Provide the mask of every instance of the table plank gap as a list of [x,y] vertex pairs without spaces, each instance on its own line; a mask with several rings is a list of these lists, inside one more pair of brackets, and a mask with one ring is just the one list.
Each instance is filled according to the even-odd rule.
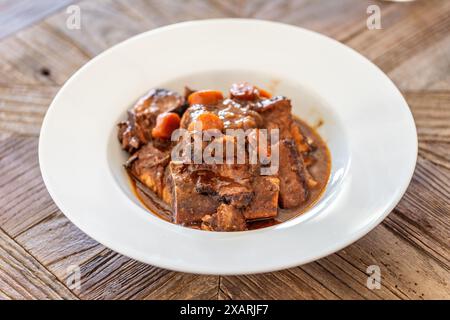
[[[0,229],[0,278],[4,279],[5,275],[9,274],[11,280],[10,285],[15,288],[18,295],[13,297],[16,299],[75,299],[79,298],[75,295],[62,283],[43,265],[13,239],[6,234],[4,230]],[[11,292],[6,289],[0,288],[9,292]]]

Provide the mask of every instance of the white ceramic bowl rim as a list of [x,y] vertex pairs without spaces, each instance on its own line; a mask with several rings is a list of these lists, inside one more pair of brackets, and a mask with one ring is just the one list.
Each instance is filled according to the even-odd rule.
[[[307,263],[339,250],[365,235],[385,218],[400,200],[412,178],[417,156],[417,133],[409,107],[396,87],[384,73],[360,54],[332,39],[308,30],[273,22],[242,19],[216,19],[175,24],[143,33],[121,43],[95,57],[72,76],[58,93],[48,110],[42,126],[39,144],[39,161],[44,181],[55,203],[72,222],[91,237],[115,251],[140,261],[172,270],[206,274],[240,274],[272,271]],[[246,232],[228,233],[199,231],[168,223],[148,213],[138,204],[131,201],[118,184],[109,167],[108,150],[115,124],[127,107],[147,89],[172,80],[178,75],[215,70],[219,67],[225,70],[229,68],[264,71],[308,86],[329,104],[345,127],[344,135],[348,149],[345,172],[341,172],[339,192],[307,218],[300,218],[272,227]],[[198,39],[198,47],[191,48],[192,38]]]

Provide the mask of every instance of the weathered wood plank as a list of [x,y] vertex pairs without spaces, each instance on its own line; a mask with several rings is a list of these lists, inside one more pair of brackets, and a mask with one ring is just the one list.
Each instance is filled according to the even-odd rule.
[[7,299],[77,299],[77,297],[52,274],[34,258],[22,248],[12,239],[0,229],[0,297]]
[[[375,229],[364,238],[336,254],[312,263],[300,267],[267,274],[231,277],[223,277],[221,281],[221,289],[226,297],[233,299],[386,299],[450,299],[450,290],[448,286],[448,266],[443,266],[420,251],[404,239],[398,236],[383,224]],[[370,265],[378,265],[381,270],[381,288],[372,290],[365,286],[369,275],[365,272]]]
[[5,55],[6,61],[12,61],[15,67],[27,74],[31,71],[40,82],[44,82],[61,86],[67,79],[71,75],[90,59],[91,55],[79,47],[73,42],[51,28],[44,23],[41,23],[26,32],[20,32],[11,41],[8,39],[1,45],[6,45],[13,41],[16,50],[2,51]]
[[450,49],[450,34],[441,40],[437,40],[435,43],[420,51],[410,57],[402,63],[392,69],[389,73],[390,78],[403,90],[412,91],[421,91],[425,89],[435,91],[448,91],[450,87],[450,61],[449,57]]
[[[450,71],[450,62],[448,58],[448,30],[450,30],[450,1],[431,0],[429,1],[417,1],[413,3],[399,3],[382,12],[382,30],[366,30],[344,42],[370,59],[388,74],[393,73],[401,89],[407,89],[411,87],[410,81],[414,82],[413,90],[419,90],[433,88],[449,88],[448,75]],[[403,72],[405,78],[400,77]],[[400,85],[404,84],[405,88]]]
[[217,289],[218,277],[214,276],[201,276],[174,272],[158,268],[135,261],[113,252],[108,249],[106,249],[88,261],[80,265],[82,285],[79,294],[81,298],[86,299],[208,299],[215,298],[217,294]]
[[398,234],[403,235],[419,248],[444,265],[449,265],[450,257],[450,220],[450,130],[450,92],[406,92],[406,99],[411,107],[418,131],[419,147],[419,156],[414,176],[407,192],[394,211],[386,221],[389,227],[398,229]]
[[[83,16],[82,30],[70,30],[65,26],[66,14],[56,14],[45,22],[78,43],[85,51],[91,54],[96,54],[133,35],[162,25],[196,19],[233,17],[265,19],[279,21],[305,27],[325,34],[340,40],[344,40],[366,28],[366,10],[371,1],[361,1],[347,0],[338,2],[332,1],[322,1],[319,6],[314,2],[304,0],[294,1],[213,1],[206,2],[201,0],[177,2],[164,2],[156,0],[149,1],[137,0],[131,5],[126,1],[104,1],[101,6],[94,2],[84,1],[79,3]],[[378,3],[382,9],[393,5],[390,3]],[[106,19],[97,19],[100,14],[107,15]],[[122,28],[117,28],[118,24]],[[99,33],[103,37],[98,37]]]
[[[252,7],[247,9],[248,17],[278,21],[295,25],[319,32],[336,39],[340,41],[344,41],[363,31],[367,31],[366,22],[368,16],[366,12],[368,6],[374,3],[371,1],[355,1],[351,0],[337,1],[321,1],[319,6],[316,1],[263,1],[257,2],[251,1],[245,2],[246,7]],[[397,5],[387,2],[377,2],[382,12]]]
[[85,261],[90,259],[102,251],[105,248],[82,232],[74,225],[61,213],[58,211],[50,215],[44,220],[18,235],[15,240],[50,270],[54,274],[60,279],[66,279],[72,265],[80,265]]
[[[338,253],[341,257],[350,262],[363,273],[369,265],[378,265],[381,270],[381,289],[376,293],[388,290],[400,298],[405,299],[450,299],[450,293],[448,279],[448,275],[449,271],[448,266],[444,266],[433,259],[430,259],[429,255],[421,250],[417,250],[416,246],[392,229],[385,222],[366,236],[351,246]],[[361,279],[362,284],[366,282],[367,276]]]
[[52,0],[41,0],[37,1],[23,0],[0,0],[0,39],[4,38],[36,22],[41,20],[55,12],[62,9],[75,2],[75,0],[60,0],[56,1]]
[[[206,2],[201,0],[176,2],[170,1],[151,1],[135,0],[131,6],[129,1],[121,0],[105,0],[100,6],[97,2],[89,1],[84,1],[79,4],[83,18],[80,30],[70,30],[65,26],[66,16],[62,14],[55,15],[44,22],[60,33],[65,35],[86,52],[92,55],[95,55],[108,48],[136,34],[167,24],[188,20],[208,17],[213,18],[225,17],[225,13]],[[99,20],[99,16],[105,17]]]
[[306,272],[317,278],[318,281],[341,299],[397,299],[397,297],[389,291],[386,287],[381,290],[369,290],[366,285],[368,275],[365,272],[365,270],[360,270],[354,266],[351,262],[347,261],[337,254],[335,254],[320,260],[316,263],[312,263],[295,269],[298,273],[301,270]]
[[[77,47],[66,40],[61,40],[57,34],[43,24],[39,24],[21,33],[16,37],[7,39],[0,43],[0,71],[3,75],[0,79],[0,131],[4,133],[16,133],[24,135],[37,136],[45,113],[54,96],[65,80],[88,60],[89,56]],[[65,58],[70,55],[70,59]]]
[[8,138],[0,141],[0,195],[0,225],[8,234],[14,237],[41,221],[58,210],[56,206],[51,199],[43,183],[40,173],[37,156],[37,147],[38,143],[37,138]]
[[7,133],[12,133],[29,136],[38,136],[43,119],[50,103],[60,86],[52,85],[40,85],[0,84],[0,131]]
[[405,237],[414,244],[417,248],[425,252],[443,265],[449,265],[450,259],[450,249],[449,245],[450,233],[449,215],[450,213],[450,193],[445,189],[448,189],[450,180],[450,170],[445,169],[437,170],[436,166],[421,157],[419,157],[415,174],[407,192],[392,214],[386,219],[386,224],[393,229],[400,235]]
[[289,270],[285,270],[278,272],[256,275],[234,276],[222,277],[220,289],[231,299],[336,299],[335,295],[322,286],[318,286],[313,279],[306,274],[302,272],[296,274]]

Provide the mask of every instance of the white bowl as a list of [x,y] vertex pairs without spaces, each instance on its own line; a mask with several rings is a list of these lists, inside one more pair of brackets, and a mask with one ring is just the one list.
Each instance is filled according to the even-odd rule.
[[[153,30],[134,37],[106,51],[82,67],[61,89],[48,110],[42,127],[39,146],[40,165],[44,181],[54,201],[69,219],[90,236],[110,248],[134,259],[160,267],[187,272],[211,274],[239,274],[272,271],[307,263],[337,251],[363,236],[383,220],[400,200],[412,177],[417,155],[417,135],[412,115],[403,97],[387,76],[361,55],[334,40],[307,30],[277,23],[253,20],[224,19],[181,23]],[[167,87],[181,92],[184,84],[196,88],[213,88],[225,90],[231,82],[245,80],[292,99],[294,113],[313,125],[323,119],[319,132],[328,144],[332,157],[332,173],[326,192],[315,206],[299,217],[275,226],[246,232],[207,232],[187,228],[166,222],[148,212],[133,194],[122,165],[126,157],[116,138],[116,123],[125,117],[125,110],[151,87]]]

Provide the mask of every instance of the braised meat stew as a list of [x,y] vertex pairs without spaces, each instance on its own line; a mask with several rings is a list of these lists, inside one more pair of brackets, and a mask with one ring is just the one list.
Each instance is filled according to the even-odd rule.
[[[316,131],[291,113],[291,100],[282,96],[273,96],[268,92],[247,82],[233,84],[225,97],[221,91],[186,89],[184,95],[165,89],[152,89],[127,111],[127,119],[118,124],[118,138],[122,148],[130,155],[124,165],[131,179],[135,194],[150,211],[167,221],[193,228],[211,231],[241,231],[265,227],[285,221],[302,213],[319,199],[326,187],[330,175],[331,159],[326,145]],[[213,162],[201,159],[204,154],[212,155]],[[218,145],[227,151],[225,155],[217,151]],[[234,135],[229,132],[243,132],[244,136]],[[201,140],[196,140],[198,134],[203,134]],[[268,132],[277,132],[269,137]]]

